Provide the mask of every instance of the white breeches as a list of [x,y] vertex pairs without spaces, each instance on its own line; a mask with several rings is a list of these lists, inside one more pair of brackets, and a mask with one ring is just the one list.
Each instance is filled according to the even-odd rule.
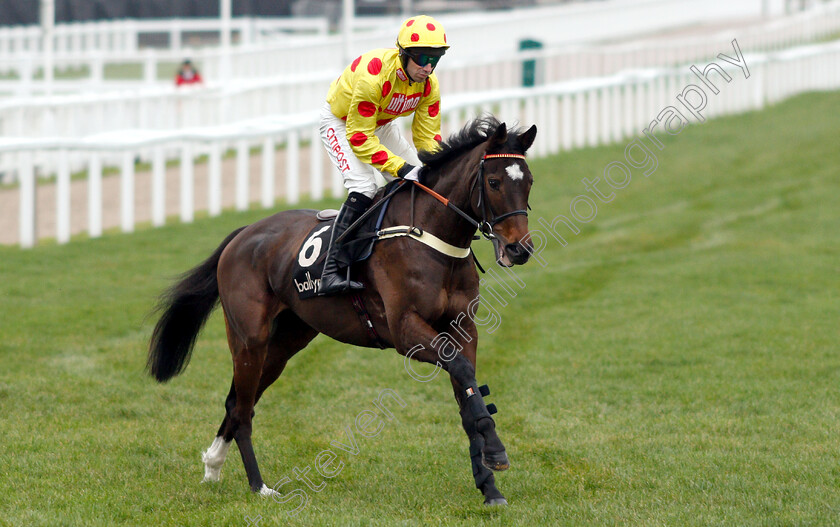
[[[391,175],[377,170],[370,165],[360,161],[353,152],[346,136],[346,123],[332,114],[329,103],[325,103],[320,113],[320,133],[322,141],[334,165],[342,175],[345,187],[351,192],[358,192],[372,199],[378,189],[394,179]],[[409,163],[416,166],[420,165],[416,150],[403,136],[395,123],[392,121],[375,129],[375,134],[381,143],[396,155],[404,159]]]

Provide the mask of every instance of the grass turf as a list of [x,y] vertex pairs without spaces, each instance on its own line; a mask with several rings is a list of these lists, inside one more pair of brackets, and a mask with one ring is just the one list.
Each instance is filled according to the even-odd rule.
[[[567,247],[550,238],[542,267],[537,261],[515,270],[524,287],[507,282],[519,294],[505,306],[487,297],[501,323],[495,331],[481,330],[479,381],[490,383],[500,435],[508,448],[513,468],[496,477],[511,506],[485,509],[470,477],[467,448],[448,381],[442,375],[428,384],[411,380],[396,353],[348,347],[320,337],[294,359],[257,408],[254,440],[263,475],[269,486],[288,476],[285,493],[298,488],[309,503],[293,517],[296,499],[282,504],[250,494],[236,447],[230,451],[220,484],[202,484],[200,452],[210,445],[222,416],[232,368],[218,311],[210,320],[185,374],[162,387],[142,373],[153,319],[145,317],[169,279],[204,259],[229,231],[266,213],[227,213],[217,218],[31,250],[0,247],[0,409],[4,434],[0,460],[0,525],[248,525],[246,516],[266,525],[607,525],[823,525],[840,523],[838,303],[840,204],[839,93],[803,95],[771,109],[690,127],[664,141],[657,170],[646,179],[635,169],[630,182],[575,235],[561,228]],[[530,225],[568,213],[571,199],[586,192],[581,178],[601,175],[608,162],[623,159],[624,144],[529,161],[536,178]],[[335,440],[347,443],[346,429],[383,389],[394,389],[406,403],[373,439],[357,436],[357,456],[333,448],[344,465],[338,476],[326,480],[314,473],[315,457]],[[295,479],[294,469],[308,466],[314,484],[326,483],[317,493]]]

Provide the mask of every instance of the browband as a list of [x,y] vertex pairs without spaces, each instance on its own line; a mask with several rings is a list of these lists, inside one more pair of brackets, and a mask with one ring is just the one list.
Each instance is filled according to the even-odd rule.
[[510,158],[525,159],[527,158],[523,155],[519,154],[489,154],[491,155],[486,155],[482,158],[484,159],[503,158]]

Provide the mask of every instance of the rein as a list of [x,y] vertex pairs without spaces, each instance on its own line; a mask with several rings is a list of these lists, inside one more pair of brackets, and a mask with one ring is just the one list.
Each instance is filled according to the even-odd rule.
[[[379,201],[375,203],[366,211],[341,234],[335,241],[336,244],[342,242],[345,238],[362,224],[370,216],[377,210],[386,204],[395,193],[403,188],[406,180],[401,180],[385,195]],[[412,201],[412,221],[413,219],[413,199]]]
[[[516,210],[499,215],[495,215],[484,197],[485,192],[484,187],[484,164],[486,159],[505,158],[526,159],[524,155],[518,154],[492,154],[483,156],[480,163],[477,175],[470,193],[470,202],[472,195],[475,191],[477,185],[479,189],[479,205],[482,211],[482,218],[481,223],[475,220],[462,210],[453,204],[446,198],[429,188],[415,181],[412,183],[439,201],[444,205],[457,213],[476,228],[487,240],[493,240],[498,238],[492,232],[492,227],[511,216],[520,215],[529,215],[526,209]],[[489,213],[494,215],[488,220]]]
[[[481,209],[482,217],[481,222],[477,221],[445,197],[426,186],[414,180],[402,180],[387,194],[370,208],[341,235],[334,243],[339,243],[375,211],[389,201],[392,196],[401,189],[406,188],[405,182],[410,181],[414,184],[411,187],[411,225],[385,229],[376,233],[380,240],[396,236],[410,236],[428,245],[445,254],[455,257],[463,257],[472,252],[470,248],[463,249],[447,244],[414,226],[414,197],[415,187],[418,187],[456,213],[476,228],[484,238],[492,242],[498,255],[499,249],[499,238],[491,231],[495,225],[512,216],[519,215],[529,215],[526,209],[515,210],[496,216],[485,197],[484,165],[486,160],[503,158],[526,159],[523,154],[485,154],[480,161],[478,171],[469,195],[470,204],[477,185],[479,190],[478,205]],[[476,258],[476,264],[481,267]],[[481,239],[477,236],[473,239]]]

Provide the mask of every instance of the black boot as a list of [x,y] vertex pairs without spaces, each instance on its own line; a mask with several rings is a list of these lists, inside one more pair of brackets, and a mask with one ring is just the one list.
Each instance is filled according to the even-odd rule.
[[340,269],[335,257],[342,246],[335,242],[365,211],[370,204],[372,200],[362,194],[353,192],[342,206],[335,221],[332,231],[326,259],[317,294],[323,296],[339,293],[351,289],[356,290],[365,289],[362,283],[349,280],[350,267]]

